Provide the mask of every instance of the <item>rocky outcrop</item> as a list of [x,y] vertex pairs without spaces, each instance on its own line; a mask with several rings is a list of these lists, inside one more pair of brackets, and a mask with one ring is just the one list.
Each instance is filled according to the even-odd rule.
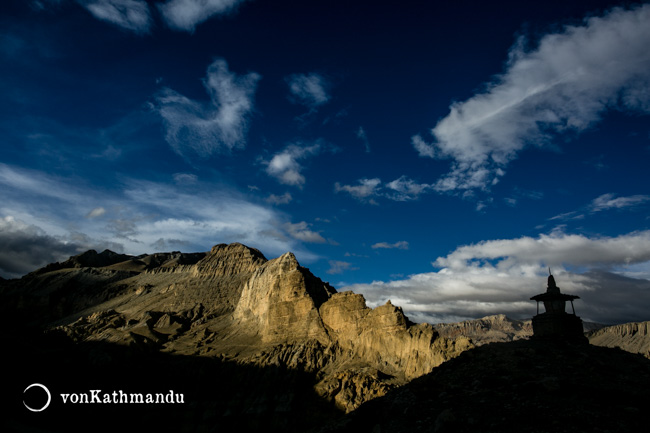
[[321,306],[320,313],[324,324],[341,347],[349,351],[353,357],[372,361],[377,360],[384,372],[403,377],[408,380],[429,372],[438,365],[472,346],[471,342],[463,336],[453,339],[442,338],[431,325],[425,324],[416,325],[409,323],[401,308],[395,306],[389,301],[384,305],[372,309],[368,308],[362,295],[351,292],[336,293],[332,298]]
[[643,354],[646,358],[650,358],[650,321],[642,322],[630,323],[606,327],[586,334],[590,343],[594,345],[608,347],[618,347],[629,352]]
[[258,268],[245,283],[233,315],[241,326],[246,326],[262,337],[263,342],[274,343],[311,339],[327,343],[329,339],[318,312],[318,307],[336,291],[330,286],[317,279],[308,271],[300,266],[292,253],[287,253],[282,256],[266,263]]

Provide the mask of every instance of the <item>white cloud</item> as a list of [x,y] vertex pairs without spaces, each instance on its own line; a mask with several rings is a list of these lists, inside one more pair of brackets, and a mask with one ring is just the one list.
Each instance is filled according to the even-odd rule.
[[588,17],[582,26],[568,26],[561,32],[544,36],[533,50],[525,51],[521,40],[511,50],[506,71],[493,82],[488,84],[484,93],[477,94],[463,102],[455,103],[450,107],[450,113],[432,129],[433,143],[429,144],[420,136],[413,137],[412,143],[421,156],[452,159],[451,171],[437,182],[436,189],[440,191],[458,191],[490,188],[504,173],[503,169],[527,146],[532,145],[543,147],[554,134],[583,131],[597,122],[605,111],[613,108],[645,112],[650,111],[650,36],[650,5],[647,4],[627,10],[616,8],[601,17]]
[[85,8],[97,19],[109,22],[113,24],[136,33],[147,33],[151,25],[151,17],[148,5],[145,0],[76,0]]
[[299,161],[308,157],[316,155],[320,152],[321,148],[320,142],[312,145],[303,147],[293,144],[288,146],[283,150],[272,157],[270,161],[265,161],[267,174],[276,178],[281,184],[291,185],[301,187],[306,181],[305,177],[301,173],[303,168]]
[[436,154],[434,146],[424,141],[422,137],[418,135],[413,136],[411,140],[414,147],[418,152],[420,156],[434,158]]
[[207,20],[213,16],[227,13],[233,11],[235,7],[245,0],[171,0],[158,6],[163,18],[169,26],[174,29],[193,32],[197,25]]
[[516,257],[519,263],[534,264],[543,263],[547,266],[560,266],[567,264],[584,266],[589,265],[611,266],[622,264],[632,264],[650,260],[650,231],[643,231],[620,236],[613,238],[589,238],[582,235],[571,234],[541,235],[537,238],[523,237],[516,239],[511,239],[487,241],[467,246],[460,247],[446,257],[437,259],[434,265],[440,267],[447,267],[453,269],[465,268],[469,261],[480,259],[485,260],[494,260],[506,257]]
[[373,197],[384,197],[396,201],[403,201],[416,200],[422,194],[432,189],[431,185],[418,183],[405,176],[401,177],[388,183],[384,186],[379,178],[374,178],[370,179],[364,178],[358,180],[359,185],[341,185],[339,182],[335,183],[335,192],[346,192],[355,198],[364,201],[368,201],[373,204],[377,204]]
[[528,298],[545,290],[546,276],[550,265],[562,292],[579,295],[582,299],[575,302],[577,312],[584,320],[613,323],[648,319],[647,312],[650,307],[650,273],[641,271],[650,268],[650,230],[611,237],[590,238],[580,235],[559,234],[487,241],[460,247],[445,257],[439,257],[433,264],[441,269],[436,272],[416,274],[402,280],[387,282],[378,281],[341,288],[363,293],[371,305],[379,305],[390,299],[396,304],[402,306],[411,319],[433,322],[452,321],[503,313],[515,318],[529,318],[536,313],[535,303]]
[[210,102],[206,104],[192,100],[170,89],[166,88],[157,95],[155,110],[163,117],[166,128],[166,139],[175,151],[182,155],[190,149],[200,156],[208,156],[214,153],[228,152],[234,149],[244,147],[250,114],[253,109],[253,95],[260,77],[256,72],[238,76],[229,70],[226,60],[216,59],[208,68],[204,85],[210,97]]
[[612,209],[622,209],[636,206],[650,201],[650,196],[646,195],[636,195],[625,197],[616,197],[616,194],[608,193],[600,196],[593,200],[589,207],[592,212],[597,212]]
[[315,109],[320,106],[325,104],[330,100],[330,96],[328,90],[329,85],[325,79],[320,75],[315,73],[309,74],[294,74],[286,78],[292,98],[294,98],[296,102],[306,106],[311,109]]
[[407,250],[409,247],[409,243],[406,241],[399,241],[391,244],[386,242],[382,242],[378,243],[372,245],[371,248],[376,249],[400,249]]
[[285,229],[289,234],[292,238],[305,242],[312,243],[325,243],[326,241],[320,234],[320,233],[312,231],[309,227],[309,224],[303,221],[298,223],[285,223],[284,226]]

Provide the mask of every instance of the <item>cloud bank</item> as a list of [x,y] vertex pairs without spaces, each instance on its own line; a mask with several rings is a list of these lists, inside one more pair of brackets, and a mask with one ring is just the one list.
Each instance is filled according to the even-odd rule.
[[229,71],[226,60],[216,59],[208,68],[206,77],[203,82],[210,99],[208,104],[190,99],[169,88],[163,89],[155,98],[154,110],[163,118],[166,129],[166,140],[177,153],[184,155],[190,150],[203,158],[215,153],[222,153],[244,147],[249,120],[253,107],[253,97],[260,75],[253,72],[241,76]]
[[485,86],[485,92],[477,94],[465,101],[452,104],[448,115],[439,121],[431,131],[433,143],[418,135],[412,138],[412,144],[421,156],[451,160],[451,170],[434,185],[437,191],[460,192],[479,189],[487,190],[505,174],[504,168],[527,146],[544,147],[554,135],[584,131],[597,122],[606,111],[613,109],[646,113],[650,112],[650,36],[650,5],[646,4],[628,10],[617,8],[600,17],[588,17],[581,26],[567,26],[563,31],[542,37],[535,48],[526,50],[523,38],[511,49],[505,72]]
[[197,179],[192,184],[176,183],[171,176],[168,182],[156,182],[124,178],[111,191],[103,191],[87,185],[79,185],[74,179],[68,180],[51,176],[38,171],[20,169],[0,163],[0,276],[15,277],[51,262],[63,260],[69,256],[92,248],[100,251],[106,248],[122,253],[135,254],[150,253],[161,247],[189,252],[208,250],[212,245],[223,242],[240,242],[255,246],[270,256],[276,256],[292,250],[304,263],[314,261],[319,257],[303,247],[303,243],[321,243],[326,242],[320,233],[312,230],[306,222],[292,223],[287,216],[223,185],[207,184]]
[[647,319],[647,312],[650,307],[650,230],[609,237],[591,238],[580,235],[558,234],[487,241],[459,247],[448,255],[435,260],[433,264],[439,271],[412,275],[406,279],[387,282],[376,281],[369,284],[358,284],[340,289],[363,293],[371,305],[379,305],[390,299],[397,305],[402,306],[411,319],[433,323],[457,321],[494,314],[505,314],[515,318],[529,318],[536,313],[535,303],[528,299],[532,296],[544,292],[549,265],[562,291],[580,296],[581,300],[576,301],[577,314],[586,320],[609,324]]
[[11,216],[0,217],[0,270],[5,277],[14,278],[19,277],[41,266],[45,263],[50,263],[81,252],[80,246],[76,244],[47,234],[37,226],[28,224]]

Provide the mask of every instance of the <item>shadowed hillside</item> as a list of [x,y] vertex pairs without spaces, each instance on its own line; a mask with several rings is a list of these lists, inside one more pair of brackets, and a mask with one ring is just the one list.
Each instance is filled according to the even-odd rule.
[[650,360],[618,349],[527,340],[488,344],[468,351],[436,368],[432,373],[419,378],[381,398],[369,402],[342,420],[321,431],[336,432],[545,432],[641,432],[647,429],[646,400],[650,382]]

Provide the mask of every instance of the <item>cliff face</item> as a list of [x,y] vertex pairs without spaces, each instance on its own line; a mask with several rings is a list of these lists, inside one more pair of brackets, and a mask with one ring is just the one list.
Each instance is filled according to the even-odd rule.
[[287,253],[282,256],[266,263],[257,269],[244,284],[240,298],[234,311],[234,318],[243,326],[249,327],[266,342],[277,343],[307,339],[313,339],[323,343],[329,342],[328,336],[318,313],[318,306],[328,299],[335,291],[332,287],[316,278],[308,271],[300,266],[292,253]]
[[5,318],[13,314],[65,335],[76,342],[101,342],[180,355],[214,357],[243,365],[270,366],[313,372],[317,380],[313,387],[322,397],[347,412],[405,382],[429,372],[435,367],[473,346],[469,339],[461,335],[442,337],[431,325],[410,323],[400,308],[388,303],[374,309],[367,307],[363,296],[351,292],[339,293],[299,264],[292,253],[268,261],[259,251],[240,244],[216,245],[209,253],[161,253],[136,257],[105,253],[85,253],[60,264],[54,264],[16,281],[5,282],[3,292]]
[[618,347],[629,352],[641,354],[647,358],[650,358],[650,321],[642,322],[630,323],[606,327],[586,334],[590,343],[594,345],[608,347]]

